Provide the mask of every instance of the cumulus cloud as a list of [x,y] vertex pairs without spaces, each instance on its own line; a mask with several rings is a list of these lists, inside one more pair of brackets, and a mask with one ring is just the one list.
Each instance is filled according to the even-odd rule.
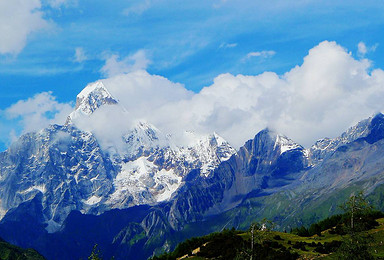
[[315,139],[327,136],[334,137],[356,122],[376,112],[384,110],[380,103],[371,103],[367,101],[376,95],[383,96],[383,88],[375,82],[382,79],[377,76],[383,71],[375,69],[372,73],[368,73],[371,63],[367,60],[356,61],[345,49],[333,42],[326,41],[311,49],[305,58],[303,64],[286,73],[282,78],[288,98],[284,98],[287,103],[282,109],[280,115],[271,122],[278,129],[307,145],[313,143]]
[[[371,62],[366,59],[357,60],[345,49],[336,43],[325,41],[310,50],[302,64],[281,75],[271,72],[266,72],[255,76],[223,74],[216,77],[213,84],[204,88],[198,93],[187,91],[183,85],[173,83],[162,77],[151,75],[144,71],[138,71],[111,77],[103,81],[105,85],[125,109],[126,116],[118,114],[118,118],[125,118],[133,123],[134,120],[143,120],[151,123],[164,132],[179,137],[184,130],[191,130],[199,134],[207,134],[216,131],[234,145],[238,147],[265,127],[270,127],[306,146],[312,145],[317,139],[325,137],[335,137],[360,120],[384,109],[384,71],[380,69],[371,70]],[[113,116],[104,116],[105,120],[111,119],[114,123],[113,129],[117,130],[116,122],[120,120]]]
[[374,52],[376,49],[378,45],[376,44],[372,46],[368,47],[364,42],[359,42],[357,48],[358,46],[358,54],[360,57],[364,57],[367,53],[372,52]]
[[85,53],[84,49],[80,47],[78,47],[75,49],[74,60],[75,62],[80,63],[81,63],[87,60],[88,58]]
[[[44,92],[37,94],[33,97],[26,100],[21,100],[11,106],[4,111],[5,115],[10,119],[14,119],[18,120],[21,125],[22,129],[22,133],[30,132],[39,130],[46,127],[50,124],[64,124],[67,117],[73,108],[70,104],[58,102],[51,92]],[[10,134],[15,135],[14,129]]]
[[40,0],[13,0],[11,1],[0,1],[0,54],[11,54],[15,55],[21,52],[21,51],[25,46],[28,38],[32,33],[48,27],[49,23],[43,18],[43,14],[41,10],[41,4]]
[[127,73],[138,70],[146,69],[150,62],[150,61],[147,57],[145,50],[140,50],[135,53],[122,59],[120,59],[119,55],[115,54],[110,55],[105,57],[105,65],[99,70],[102,74],[108,77],[124,73]]

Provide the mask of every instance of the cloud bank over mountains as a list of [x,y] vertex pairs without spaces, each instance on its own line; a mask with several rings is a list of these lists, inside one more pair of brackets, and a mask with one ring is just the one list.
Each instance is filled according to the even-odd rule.
[[[191,130],[199,134],[206,134],[216,131],[233,145],[238,147],[260,130],[266,127],[270,127],[306,146],[313,144],[319,138],[336,136],[361,119],[383,110],[384,90],[384,71],[380,69],[371,69],[371,61],[363,58],[357,60],[346,49],[334,42],[325,41],[310,49],[302,64],[281,75],[271,72],[265,72],[256,76],[221,74],[215,78],[212,85],[206,87],[197,93],[187,90],[184,85],[172,82],[164,77],[152,75],[143,70],[137,70],[124,74],[106,73],[113,75],[102,81],[106,87],[125,109],[124,121],[114,108],[97,110],[86,125],[80,127],[99,133],[99,138],[125,131],[139,120],[143,120],[153,124],[162,131],[177,136],[185,130]],[[119,62],[115,56],[114,63],[105,64],[114,72],[125,72],[128,66],[126,62]],[[18,105],[18,115],[23,116],[22,106],[29,110],[27,103],[40,102],[42,98],[38,95],[27,101]],[[68,112],[68,106],[55,106],[56,113],[61,116],[63,111]],[[34,120],[28,121],[24,118],[24,129],[33,129]],[[63,123],[63,117],[57,116],[62,120],[57,123]]]

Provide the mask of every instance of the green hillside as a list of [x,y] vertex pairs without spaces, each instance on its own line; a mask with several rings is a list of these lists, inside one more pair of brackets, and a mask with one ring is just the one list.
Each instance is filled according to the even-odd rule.
[[10,244],[1,239],[0,240],[0,259],[3,260],[42,260],[45,258],[42,256],[36,251],[32,249],[23,249],[19,247]]
[[[349,225],[350,215],[346,214],[331,217],[324,220],[313,225],[309,228],[300,227],[293,230],[289,233],[274,231],[267,228],[263,231],[261,227],[266,227],[265,223],[258,223],[253,232],[253,250],[252,247],[252,230],[247,231],[227,230],[201,237],[197,237],[189,239],[178,245],[175,251],[151,258],[154,260],[185,259],[250,259],[251,252],[254,252],[253,259],[277,259],[281,260],[286,259],[384,259],[384,218],[380,218],[373,220],[378,216],[383,216],[382,212],[374,212],[371,216],[367,218],[359,216],[360,224],[357,221],[356,226],[359,225],[359,231],[352,232]],[[368,225],[360,226],[361,222]]]

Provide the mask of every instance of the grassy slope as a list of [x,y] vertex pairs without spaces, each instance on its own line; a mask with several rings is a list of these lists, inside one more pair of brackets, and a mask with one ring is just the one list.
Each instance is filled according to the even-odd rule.
[[[303,242],[310,243],[315,242],[316,244],[319,242],[323,244],[326,242],[330,242],[335,240],[340,241],[346,238],[336,234],[330,234],[327,230],[322,232],[322,236],[320,237],[316,235],[309,237],[302,237],[293,234],[275,231],[271,231],[268,235],[268,239],[277,242],[281,244],[292,252],[296,252],[300,255],[300,259],[338,259],[336,253],[326,254],[321,254],[314,251],[315,247],[305,245],[306,250],[305,251],[298,249],[292,247],[297,242]],[[366,231],[365,234],[372,235],[373,239],[369,243],[369,251],[374,257],[379,259],[384,258],[384,218],[382,218],[377,220],[380,225],[373,229]],[[245,241],[250,241],[250,235],[247,231],[243,233],[239,234]],[[207,258],[192,256],[185,259],[205,259]],[[273,238],[277,235],[281,236],[281,241]]]
[[370,252],[371,252],[373,256],[383,258],[384,256],[384,218],[376,220],[379,222],[380,226],[379,226],[376,228],[369,231],[369,233],[373,236],[373,240],[370,244]]
[[23,249],[19,247],[10,244],[0,239],[0,259],[5,260],[11,259],[14,260],[42,260],[45,258],[42,256],[36,251],[32,249]]
[[[215,216],[209,217],[202,221],[187,224],[184,230],[174,233],[167,237],[167,242],[171,245],[171,251],[178,244],[183,241],[192,237],[200,237],[215,232],[219,232],[225,228],[230,228],[234,227],[239,230],[247,230],[251,223],[266,218],[271,220],[276,224],[275,229],[281,231],[286,230],[303,225],[307,227],[332,215],[343,213],[339,205],[347,201],[351,193],[370,189],[370,193],[366,199],[378,210],[384,211],[384,184],[375,186],[369,181],[355,183],[349,186],[327,192],[321,192],[321,190],[310,189],[290,191],[284,191],[268,196],[260,196],[247,199],[236,208]],[[159,247],[155,252],[156,255],[165,250]],[[379,257],[381,250],[376,249]],[[300,238],[302,242],[306,239]],[[315,248],[309,248],[310,251]],[[384,239],[381,240],[384,244]]]

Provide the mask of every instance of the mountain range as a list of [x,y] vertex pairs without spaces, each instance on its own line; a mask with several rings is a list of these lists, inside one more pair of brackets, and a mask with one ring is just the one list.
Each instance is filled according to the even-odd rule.
[[180,143],[170,134],[164,133],[149,122],[141,120],[119,135],[101,139],[100,134],[83,125],[99,120],[96,114],[106,108],[126,113],[125,109],[102,82],[98,81],[87,86],[77,97],[75,110],[69,115],[64,125],[52,125],[38,132],[28,133],[22,136],[0,155],[0,237],[21,247],[32,247],[49,259],[73,259],[86,258],[96,243],[106,258],[127,259],[145,259],[153,254],[172,249],[179,242],[186,238],[232,227],[245,229],[252,222],[265,217],[274,221],[281,230],[301,225],[307,225],[338,212],[338,205],[356,191],[363,190],[373,204],[379,209],[384,210],[384,114],[379,114],[361,121],[338,137],[321,139],[307,149],[287,137],[267,128],[261,131],[237,150],[216,133],[202,135],[188,130],[181,134],[187,142]]

